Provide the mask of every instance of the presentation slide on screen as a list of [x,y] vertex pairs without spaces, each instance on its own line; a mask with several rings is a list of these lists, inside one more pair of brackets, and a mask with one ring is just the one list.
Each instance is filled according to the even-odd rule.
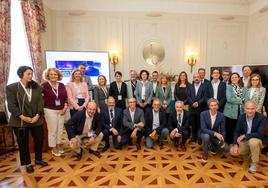
[[96,85],[98,84],[97,79],[98,75],[104,75],[107,79],[107,84],[111,83],[110,82],[109,60],[109,53],[107,52],[93,52],[87,51],[89,52],[83,51],[84,52],[72,51],[46,51],[45,53],[47,68],[54,67],[58,69],[62,72],[63,76],[63,78],[62,82],[65,84],[70,81],[71,74],[74,69],[77,69],[80,64],[85,64],[86,66],[85,76],[90,76],[93,84]]

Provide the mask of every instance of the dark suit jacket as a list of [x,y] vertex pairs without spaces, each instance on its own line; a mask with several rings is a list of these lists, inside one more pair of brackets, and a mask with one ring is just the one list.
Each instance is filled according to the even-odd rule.
[[[193,113],[201,113],[205,106],[205,99],[206,101],[205,94],[206,86],[205,84],[201,84],[198,90],[197,95],[195,95],[195,89],[194,84],[191,84],[187,90],[188,97],[187,99],[190,106],[190,112]],[[197,108],[193,108],[192,105],[194,102],[198,102],[198,106]]]
[[[219,102],[219,111],[222,112],[223,112],[226,101],[226,84],[222,82],[220,82],[218,86],[217,99]],[[206,95],[206,104],[207,102],[210,98],[213,98],[214,94],[214,92],[213,87],[211,82],[210,81],[207,85],[207,89],[205,93]]]
[[[114,116],[112,126],[112,128],[114,128],[119,132],[120,132],[122,124],[122,110],[119,108],[115,107],[114,110]],[[108,129],[108,131],[111,127],[110,126],[110,113],[108,107],[105,107],[101,112],[101,116],[103,125],[103,129]]]
[[132,122],[131,116],[129,110],[129,108],[126,108],[123,112],[123,128],[124,128],[122,132],[122,134],[130,130],[133,130],[134,128],[134,124],[136,124],[140,122],[146,123],[145,122],[144,118],[144,114],[143,110],[137,107],[134,114],[134,122]]
[[208,134],[212,137],[214,137],[214,133],[216,132],[222,134],[222,135],[224,139],[226,134],[225,123],[225,118],[223,113],[219,112],[217,114],[216,119],[212,128],[211,127],[211,119],[210,115],[209,110],[205,110],[207,111],[203,111],[200,116],[200,127],[201,125],[200,133]]
[[[147,108],[149,109],[146,109],[145,114],[145,136],[147,136],[151,134],[153,130],[152,127],[153,129],[153,110],[151,108]],[[167,127],[166,114],[163,110],[160,110],[159,113],[159,119],[160,125],[156,130],[158,133],[161,132],[163,128]]]
[[236,128],[234,134],[234,143],[237,144],[237,138],[241,135],[245,134],[246,136],[246,140],[253,138],[263,139],[265,130],[266,122],[266,117],[261,114],[257,112],[256,112],[252,122],[252,126],[251,133],[249,134],[247,134],[247,126],[246,113],[243,114],[238,117]]
[[265,110],[268,114],[268,84],[264,86],[266,89],[265,97],[263,105],[265,108]]
[[171,131],[176,128],[177,128],[179,132],[183,132],[184,130],[188,130],[189,128],[189,121],[190,113],[184,110],[183,118],[181,127],[178,126],[177,116],[177,112],[175,111],[170,114],[168,120],[168,126],[170,131]]
[[[81,135],[83,131],[85,123],[86,117],[86,110],[82,110],[75,113],[75,114],[71,119],[70,118],[66,124],[65,122],[65,128],[67,132],[69,140],[73,138],[77,135]],[[91,129],[94,130],[96,135],[99,135],[102,130],[102,119],[100,118],[100,114],[96,112],[94,115],[92,122],[92,126]]]
[[[117,85],[115,81],[110,84],[109,92],[109,96],[113,96],[115,99],[116,103],[116,107],[123,108],[121,109],[125,108],[125,101],[127,97],[127,87],[126,83],[122,82],[121,87],[120,93],[119,93]],[[121,95],[122,96],[122,100],[118,100],[118,95]]]
[[[27,123],[23,121],[23,126],[26,127],[30,127],[40,125],[44,124],[43,123],[43,117],[42,119],[43,111],[43,106],[44,106],[43,102],[42,91],[40,86],[36,84],[37,87],[32,89],[32,97],[30,103],[25,92],[23,88],[20,83],[21,82],[17,82],[6,86],[6,92],[8,107],[8,109],[11,114],[10,118],[9,125],[13,127],[20,127],[21,125],[21,119],[18,117],[23,114],[25,116],[33,118],[36,114],[39,114],[40,116],[38,120],[35,124]],[[24,100],[24,104],[23,106],[23,102]]]

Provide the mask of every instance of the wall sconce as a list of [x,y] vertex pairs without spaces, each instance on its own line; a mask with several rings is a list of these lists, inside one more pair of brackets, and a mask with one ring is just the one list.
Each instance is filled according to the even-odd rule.
[[113,65],[113,70],[115,73],[116,68],[116,64],[119,62],[118,53],[117,51],[110,51],[109,54],[110,63]]
[[188,50],[185,55],[186,57],[186,59],[189,66],[190,64],[191,69],[191,73],[192,73],[193,67],[197,62],[198,58],[198,53],[193,51],[194,50]]

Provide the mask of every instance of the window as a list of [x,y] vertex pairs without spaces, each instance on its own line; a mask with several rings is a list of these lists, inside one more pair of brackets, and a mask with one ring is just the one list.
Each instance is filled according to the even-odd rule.
[[24,65],[33,67],[32,66],[32,65],[30,53],[27,36],[25,27],[21,5],[21,1],[19,0],[11,0],[11,58],[10,71],[9,75],[8,84],[13,83],[18,81],[19,79],[16,72],[19,66]]

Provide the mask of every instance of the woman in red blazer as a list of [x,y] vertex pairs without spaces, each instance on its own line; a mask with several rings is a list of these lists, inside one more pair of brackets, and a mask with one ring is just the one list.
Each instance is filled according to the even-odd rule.
[[72,73],[69,84],[68,82],[66,87],[68,98],[69,105],[71,117],[78,111],[82,111],[86,107],[89,100],[88,86],[87,86],[86,82],[83,81],[82,73],[79,69],[75,69]]

